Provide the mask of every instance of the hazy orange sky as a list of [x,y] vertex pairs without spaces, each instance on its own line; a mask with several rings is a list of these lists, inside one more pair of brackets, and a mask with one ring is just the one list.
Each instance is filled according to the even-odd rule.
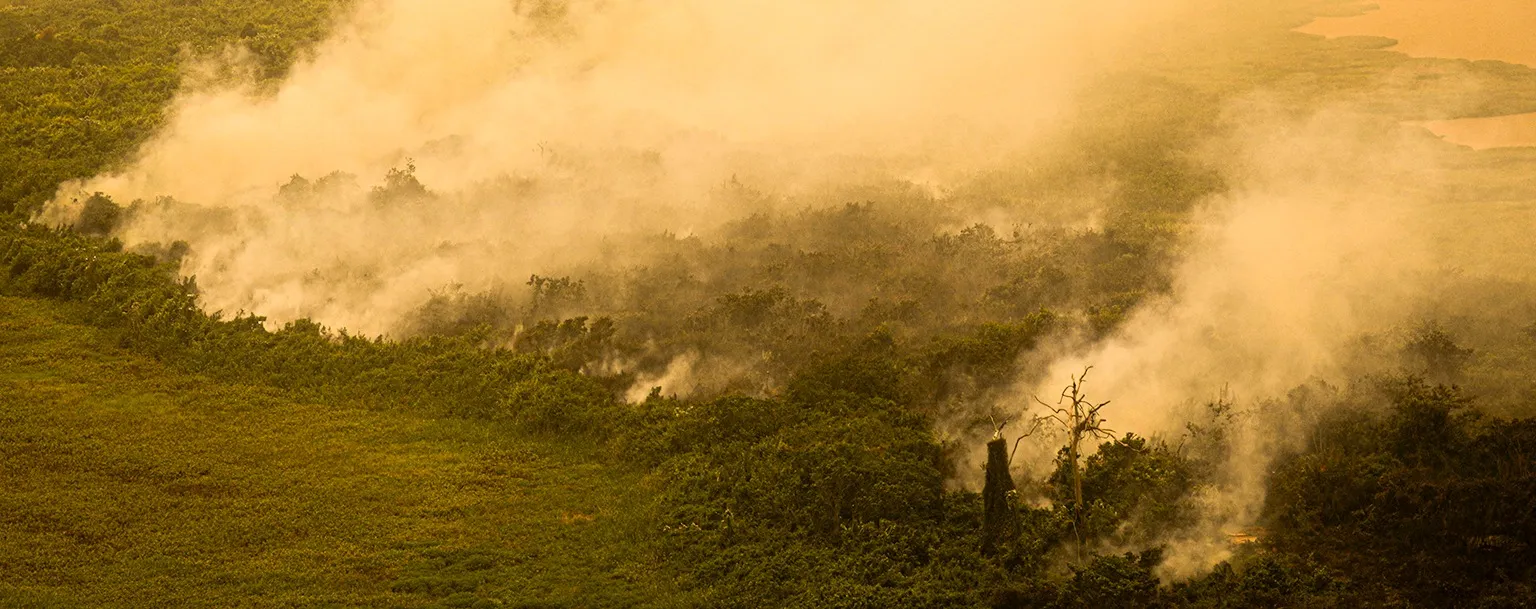
[[1303,32],[1331,36],[1360,35],[1386,36],[1400,41],[1396,50],[1415,56],[1461,58],[1477,60],[1490,59],[1536,66],[1536,37],[1532,31],[1536,26],[1536,0],[1376,0],[1381,9],[1356,17],[1322,18],[1298,30]]

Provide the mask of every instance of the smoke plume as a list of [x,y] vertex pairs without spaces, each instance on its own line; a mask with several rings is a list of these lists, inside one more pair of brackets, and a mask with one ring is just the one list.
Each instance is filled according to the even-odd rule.
[[[183,270],[196,278],[211,309],[259,311],[275,323],[303,316],[365,334],[388,333],[433,291],[455,285],[471,291],[520,282],[531,273],[576,265],[607,235],[664,230],[686,235],[756,211],[719,196],[722,184],[738,183],[789,196],[832,185],[894,179],[942,187],[999,164],[1070,119],[1071,95],[1138,45],[1163,38],[1180,13],[1172,4],[1111,0],[1059,3],[970,0],[941,4],[913,1],[586,2],[473,0],[443,4],[409,0],[362,1],[349,19],[276,87],[225,81],[191,87],[175,102],[167,125],[125,170],[67,186],[44,216],[67,219],[79,192],[103,192],[120,201],[145,200],[119,235],[128,243],[187,241],[192,248]],[[388,180],[416,187],[403,198],[362,188]]]
[[[134,205],[117,235],[130,245],[186,241],[182,272],[195,277],[210,310],[259,312],[275,324],[304,317],[362,334],[399,333],[435,294],[522,288],[532,273],[555,277],[599,259],[643,264],[644,251],[614,251],[636,234],[706,235],[732,221],[879,183],[899,183],[933,201],[1078,133],[1073,126],[1135,124],[1135,116],[1082,116],[1074,103],[1085,90],[1149,56],[1172,62],[1242,3],[1217,1],[819,0],[516,0],[366,0],[279,83],[218,80],[191,83],[171,108],[166,125],[122,170],[65,187],[43,216],[61,222],[77,212],[81,193],[101,192]],[[1000,407],[1021,412],[1031,396],[1055,396],[1069,376],[1093,365],[1089,394],[1110,400],[1109,428],[1147,435],[1175,435],[1199,401],[1225,395],[1254,407],[1312,380],[1348,377],[1348,347],[1358,336],[1409,322],[1440,261],[1423,235],[1441,171],[1440,144],[1420,131],[1342,109],[1300,115],[1252,99],[1234,103],[1197,156],[1228,185],[1186,218],[1188,239],[1169,294],[1151,297],[1105,341],[1081,341],[1030,370]],[[1252,523],[1262,499],[1265,467],[1278,449],[1271,416],[1240,432],[1224,484],[1205,499],[1205,528],[1174,544],[1173,571],[1197,570],[1224,556],[1221,531]],[[630,399],[642,399],[653,382],[686,393],[708,362],[689,350],[635,387]],[[1092,228],[1101,214],[1069,219]],[[979,215],[1027,224],[1038,218]]]
[[1055,396],[1070,377],[1094,366],[1087,388],[1095,401],[1113,400],[1105,412],[1108,428],[1176,441],[1207,402],[1234,404],[1246,415],[1232,422],[1231,445],[1215,485],[1197,498],[1202,524],[1170,542],[1165,571],[1174,578],[1199,573],[1232,554],[1227,535],[1257,524],[1270,462],[1283,450],[1298,448],[1308,428],[1283,401],[1294,389],[1315,382],[1343,384],[1362,371],[1350,360],[1351,347],[1362,335],[1389,331],[1412,321],[1442,262],[1436,260],[1422,230],[1430,201],[1439,190],[1437,142],[1414,130],[1394,128],[1368,116],[1337,110],[1301,117],[1288,116],[1258,101],[1235,105],[1228,120],[1237,127],[1209,150],[1233,188],[1195,212],[1189,253],[1175,271],[1173,291],[1139,309],[1109,340],[1095,343],[1054,361],[1043,375],[1030,377],[1010,403],[1027,406],[1032,396]]

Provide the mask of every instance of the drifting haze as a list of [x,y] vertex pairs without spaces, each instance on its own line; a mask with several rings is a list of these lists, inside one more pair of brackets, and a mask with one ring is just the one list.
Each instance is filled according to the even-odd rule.
[[[1257,522],[1270,461],[1283,450],[1298,448],[1308,427],[1271,410],[1282,404],[1270,401],[1312,381],[1346,382],[1363,371],[1350,361],[1351,346],[1365,333],[1385,332],[1410,322],[1437,266],[1415,228],[1437,186],[1437,160],[1432,139],[1411,132],[1383,130],[1371,119],[1337,110],[1299,119],[1283,117],[1257,103],[1234,110],[1232,121],[1243,126],[1212,150],[1233,188],[1194,213],[1191,252],[1175,271],[1172,292],[1142,306],[1112,337],[1055,360],[1041,377],[1031,377],[1007,403],[1039,413],[1030,396],[1053,398],[1069,378],[1093,366],[1087,387],[1093,401],[1113,400],[1105,412],[1108,429],[1177,439],[1206,403],[1234,404],[1248,414],[1235,429],[1219,485],[1201,497],[1203,526],[1190,537],[1173,542],[1164,570],[1175,577],[1198,573],[1232,554],[1225,535]],[[1036,451],[1033,470],[1048,469],[1053,451]]]
[[[169,123],[125,170],[66,187],[44,216],[68,219],[81,192],[102,191],[120,201],[142,199],[117,235],[130,245],[183,240],[191,246],[181,270],[196,277],[205,307],[256,312],[278,323],[303,317],[364,334],[399,334],[434,291],[520,289],[531,274],[562,276],[599,259],[643,265],[645,253],[612,250],[636,233],[703,234],[755,214],[794,210],[872,184],[903,185],[907,203],[932,204],[1092,126],[1106,143],[1130,138],[1112,129],[1137,117],[1078,115],[1078,95],[1142,55],[1178,55],[1169,35],[1199,3],[1098,0],[1070,3],[964,0],[953,2],[847,0],[543,2],[378,0],[361,4],[353,17],[276,87],[213,81],[192,86],[175,104]],[[1433,139],[1342,110],[1300,117],[1250,103],[1236,104],[1198,155],[1227,187],[1180,221],[1192,228],[1169,293],[1149,298],[1107,338],[1030,356],[1036,364],[999,408],[1018,412],[1032,395],[1055,396],[1069,376],[1093,364],[1090,397],[1112,400],[1110,428],[1146,434],[1176,433],[1193,404],[1224,392],[1251,406],[1316,378],[1346,377],[1352,340],[1408,322],[1434,263],[1416,231],[1439,172]],[[1194,570],[1221,558],[1224,527],[1251,523],[1262,500],[1264,471],[1276,449],[1271,428],[1255,427],[1232,454],[1228,484],[1209,498],[1209,528],[1176,548],[1173,570]],[[686,393],[711,366],[707,354],[687,350],[632,387],[631,399],[641,399],[653,383]],[[967,211],[1000,227],[1041,221],[1018,209]],[[1076,230],[1101,229],[1102,209],[1055,220]],[[1102,110],[1129,108],[1134,87]],[[1150,137],[1153,152],[1183,143]],[[726,365],[730,375],[759,361]]]
[[1225,388],[1241,397],[1277,396],[1310,378],[1331,376],[1341,371],[1343,348],[1363,332],[1387,329],[1409,316],[1432,265],[1413,221],[1435,190],[1436,168],[1429,141],[1409,133],[1382,132],[1345,113],[1321,114],[1296,123],[1271,121],[1253,109],[1237,121],[1249,125],[1222,151],[1233,188],[1194,214],[1195,244],[1175,273],[1174,292],[1142,307],[1110,340],[1094,345],[1088,353],[1058,360],[1034,395],[1054,395],[1065,378],[1089,365],[1096,366],[1093,390],[1106,396],[1135,396],[1114,410],[1114,422],[1132,430],[1151,432],[1175,430],[1183,423],[1170,409],[1193,398],[1214,398]]
[[[715,200],[721,185],[738,180],[780,195],[862,180],[906,180],[936,189],[1003,162],[1070,118],[1069,103],[1076,88],[1113,67],[1110,59],[1152,39],[1180,14],[1172,4],[1109,0],[1069,4],[972,0],[941,5],[925,2],[522,2],[471,0],[446,5],[405,0],[368,1],[271,94],[243,82],[194,86],[176,102],[168,125],[125,171],[67,187],[48,215],[67,217],[73,193],[102,191],[120,201],[168,196],[196,207],[224,209],[215,222],[183,205],[162,205],[135,213],[120,235],[127,243],[188,241],[192,247],[184,272],[196,276],[211,308],[255,310],[277,322],[303,317],[365,333],[387,333],[432,291],[454,284],[479,290],[579,261],[602,235],[631,231],[694,232],[755,211]],[[409,162],[439,198],[429,204],[381,209],[340,175],[312,200],[285,206],[274,195],[291,174],[314,180],[339,171],[366,185]]]
[[[1437,0],[1384,0],[1357,6],[1364,14],[1318,18],[1297,31],[1334,37],[1351,36],[1369,36],[1390,39],[1392,49],[1412,56],[1454,58],[1476,61],[1497,61],[1536,66],[1536,40],[1527,34],[1528,24],[1536,21],[1536,4],[1523,0],[1478,0],[1467,2],[1448,2]],[[1523,113],[1511,115],[1421,122],[1424,127],[1451,142],[1477,149],[1536,145],[1536,114]]]
[[1536,18],[1536,6],[1524,0],[1375,0],[1354,5],[1365,14],[1319,18],[1299,30],[1304,32],[1329,36],[1365,35],[1386,37],[1396,40],[1395,50],[1414,56],[1465,58],[1471,60],[1496,60],[1531,65],[1536,64],[1536,44],[1528,34],[1528,27]]

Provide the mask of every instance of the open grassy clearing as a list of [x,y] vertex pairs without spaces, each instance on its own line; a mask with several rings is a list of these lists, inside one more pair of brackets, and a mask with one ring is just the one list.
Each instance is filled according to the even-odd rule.
[[0,606],[211,606],[636,606],[658,597],[678,598],[647,542],[646,493],[638,478],[575,449],[523,438],[491,424],[296,402],[268,388],[228,385],[172,371],[152,360],[123,352],[107,332],[74,323],[70,309],[56,302],[0,298]]

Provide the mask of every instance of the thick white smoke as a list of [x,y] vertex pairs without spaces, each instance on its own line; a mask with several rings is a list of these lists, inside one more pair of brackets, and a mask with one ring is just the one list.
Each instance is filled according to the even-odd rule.
[[[80,192],[102,191],[122,202],[144,198],[119,236],[130,244],[186,240],[192,248],[182,270],[196,277],[210,309],[254,311],[278,322],[304,317],[369,335],[392,332],[437,289],[517,286],[532,273],[556,273],[609,253],[604,237],[639,231],[701,232],[774,203],[721,195],[726,183],[787,196],[862,181],[905,180],[939,191],[1028,153],[1074,120],[1073,98],[1084,86],[1150,55],[1177,56],[1176,42],[1209,33],[1184,21],[1199,12],[1206,28],[1243,3],[1217,0],[1047,2],[1036,0],[605,0],[367,0],[276,87],[243,83],[191,87],[175,103],[167,125],[124,170],[66,187],[44,216],[67,219]],[[1248,106],[1228,117],[1236,128],[1207,154],[1233,188],[1191,218],[1190,254],[1176,271],[1173,293],[1142,308],[1108,341],[1071,351],[1025,381],[1008,406],[1019,410],[1031,395],[1056,396],[1068,376],[1093,364],[1090,396],[1111,400],[1110,427],[1149,435],[1177,432],[1189,402],[1227,390],[1251,404],[1317,377],[1338,376],[1344,349],[1359,333],[1403,322],[1432,262],[1414,223],[1435,182],[1437,163],[1421,141],[1340,111],[1298,120]],[[1251,522],[1262,496],[1262,475],[1274,447],[1256,430],[1235,454],[1229,486],[1209,499],[1209,533]],[[1208,535],[1180,544],[1176,564],[1200,566],[1220,557],[1226,546]],[[654,381],[685,386],[697,362],[690,353]],[[376,193],[369,188],[392,180],[398,188]]]
[[1385,331],[1409,322],[1438,263],[1421,229],[1426,208],[1438,191],[1440,169],[1434,139],[1410,130],[1384,129],[1379,121],[1345,112],[1326,112],[1302,119],[1282,117],[1258,104],[1234,110],[1232,121],[1240,126],[1231,138],[1212,149],[1234,187],[1193,216],[1191,251],[1175,272],[1173,292],[1139,309],[1111,338],[1055,360],[1043,377],[1031,377],[1010,402],[1024,408],[1032,395],[1053,398],[1070,377],[1093,365],[1087,389],[1094,401],[1113,400],[1104,411],[1111,429],[1175,441],[1206,402],[1228,401],[1249,412],[1231,431],[1232,450],[1218,484],[1200,497],[1201,527],[1172,542],[1165,570],[1174,578],[1201,572],[1232,554],[1226,535],[1257,524],[1270,462],[1280,451],[1298,447],[1306,427],[1262,409],[1300,385],[1319,380],[1336,383],[1351,380],[1350,347],[1365,333]]
[[[579,260],[604,235],[634,229],[686,232],[753,211],[722,204],[712,194],[733,178],[779,193],[876,177],[943,184],[1004,161],[1068,119],[1073,91],[1161,37],[1182,13],[1176,3],[1099,0],[1071,3],[979,0],[938,3],[914,0],[639,1],[369,0],[276,89],[243,83],[193,87],[176,101],[168,124],[125,170],[66,187],[46,215],[66,218],[79,192],[103,191],[121,202],[168,196],[185,203],[228,210],[211,218],[171,204],[140,211],[120,235],[129,243],[187,240],[193,248],[185,272],[196,275],[209,307],[256,311],[278,321],[304,316],[365,333],[387,332],[433,291],[453,284],[478,289]],[[378,209],[360,188],[332,188],[292,206],[273,196],[292,174],[312,180],[340,171],[368,187],[411,160],[421,181],[441,196],[427,208]]]

